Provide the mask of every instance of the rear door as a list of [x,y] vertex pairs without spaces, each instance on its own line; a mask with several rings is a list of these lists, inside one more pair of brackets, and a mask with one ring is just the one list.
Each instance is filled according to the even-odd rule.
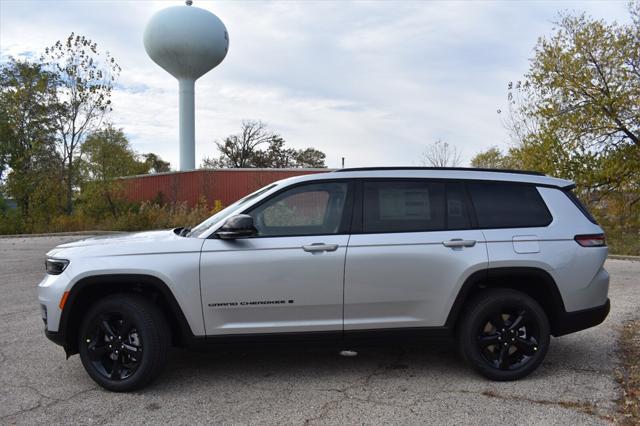
[[473,221],[466,192],[463,183],[430,180],[368,180],[361,182],[361,192],[355,211],[354,230],[349,243],[345,273],[345,331],[356,330],[443,326],[460,287],[469,275],[487,266],[487,255],[483,233],[473,228]]

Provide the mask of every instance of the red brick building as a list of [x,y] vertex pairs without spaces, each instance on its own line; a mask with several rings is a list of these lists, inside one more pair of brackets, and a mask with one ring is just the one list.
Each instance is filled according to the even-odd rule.
[[209,205],[213,205],[215,200],[219,200],[225,207],[238,199],[272,182],[294,176],[332,171],[332,169],[252,169],[205,169],[182,172],[173,172],[134,176],[121,178],[125,195],[130,201],[159,201],[167,203],[185,202],[192,206],[196,204],[200,198],[204,197]]

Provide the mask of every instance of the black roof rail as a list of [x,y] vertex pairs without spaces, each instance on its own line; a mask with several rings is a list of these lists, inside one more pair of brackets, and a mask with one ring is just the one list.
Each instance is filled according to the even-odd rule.
[[404,167],[395,167],[368,167],[348,168],[338,169],[333,172],[367,171],[378,171],[401,170],[424,170],[447,171],[467,171],[490,172],[494,172],[520,174],[542,176],[546,176],[543,172],[509,169],[478,168],[466,167],[414,167],[410,166]]

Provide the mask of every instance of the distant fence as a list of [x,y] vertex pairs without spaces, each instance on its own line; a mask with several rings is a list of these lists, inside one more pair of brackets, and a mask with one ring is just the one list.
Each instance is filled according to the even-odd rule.
[[203,196],[210,206],[218,199],[225,207],[248,194],[270,183],[289,177],[333,171],[329,169],[206,169],[183,172],[171,172],[120,178],[125,197],[130,201],[154,201],[164,203],[180,203],[185,202],[190,206],[195,206]]

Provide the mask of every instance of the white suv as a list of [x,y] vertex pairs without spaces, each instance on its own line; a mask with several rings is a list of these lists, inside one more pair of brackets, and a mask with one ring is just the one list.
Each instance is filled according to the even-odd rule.
[[609,313],[608,274],[603,267],[608,252],[602,230],[572,193],[572,182],[527,172],[471,169],[366,168],[295,177],[274,183],[244,198],[190,230],[185,228],[93,238],[58,246],[46,255],[47,274],[38,287],[47,337],[64,347],[67,355],[78,353],[89,375],[104,388],[121,392],[146,385],[162,369],[171,345],[186,346],[201,343],[331,340],[349,349],[373,339],[421,339],[433,335],[457,337],[463,358],[480,373],[493,380],[513,380],[529,374],[543,361],[551,338],[600,324]]

